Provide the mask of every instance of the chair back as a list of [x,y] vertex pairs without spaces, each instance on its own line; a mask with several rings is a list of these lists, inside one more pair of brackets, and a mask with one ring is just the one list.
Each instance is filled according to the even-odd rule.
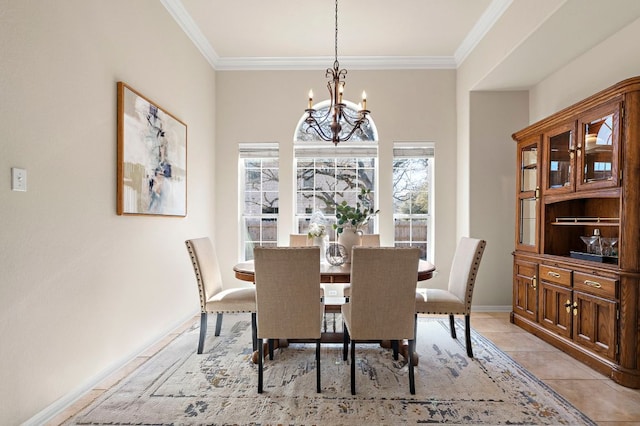
[[289,247],[304,247],[308,245],[309,243],[309,239],[307,235],[308,234],[290,234],[289,241]]
[[463,237],[459,243],[455,253],[451,268],[448,285],[448,291],[465,303],[465,309],[466,313],[470,313],[474,286],[477,274],[486,244],[485,240]]
[[257,308],[257,338],[281,338],[320,339],[323,310],[321,299],[319,247],[255,247],[254,252],[256,296]]
[[198,286],[200,299],[201,312],[206,312],[206,301],[212,296],[223,290],[222,278],[219,265],[214,247],[208,237],[201,237],[203,238],[191,239],[185,242],[192,262]]
[[380,235],[378,234],[363,234],[361,238],[361,243],[360,245],[364,247],[380,247]]
[[420,248],[368,247],[354,246],[351,267],[351,280],[350,313],[350,333],[353,340],[390,340],[413,339],[415,334],[415,293],[420,253]]

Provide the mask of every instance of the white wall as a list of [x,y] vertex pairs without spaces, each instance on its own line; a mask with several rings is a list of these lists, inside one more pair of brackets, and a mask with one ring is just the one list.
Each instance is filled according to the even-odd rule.
[[[0,424],[19,424],[75,392],[135,354],[198,311],[197,290],[183,240],[195,236],[213,234],[214,210],[214,159],[215,77],[211,68],[158,1],[94,0],[39,1],[35,0],[0,0]],[[188,124],[188,217],[182,218],[116,216],[116,81],[124,81]],[[28,192],[10,191],[10,167],[22,167],[28,171]]]
[[[285,245],[293,228],[293,132],[306,107],[308,89],[313,89],[317,102],[327,97],[325,73],[321,71],[225,71],[217,73],[217,100],[216,193],[218,197],[216,235],[224,278],[234,285],[243,285],[234,280],[231,268],[238,258],[239,225],[237,219],[238,162],[237,145],[241,142],[278,142],[280,146],[280,202],[279,241]],[[368,106],[379,131],[380,185],[380,231],[382,244],[393,243],[393,227],[391,191],[392,142],[397,141],[436,141],[435,257],[434,262],[439,270],[447,272],[429,281],[429,285],[444,287],[455,245],[455,169],[456,136],[455,109],[455,70],[393,71],[369,71],[351,70],[346,79],[345,98],[357,102],[363,89],[367,90]]]

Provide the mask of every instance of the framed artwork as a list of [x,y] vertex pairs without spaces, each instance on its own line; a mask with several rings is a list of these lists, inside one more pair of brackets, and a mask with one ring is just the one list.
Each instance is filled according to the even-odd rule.
[[187,125],[124,83],[118,81],[117,86],[118,111],[117,192],[117,215],[143,215],[186,216],[187,138]]

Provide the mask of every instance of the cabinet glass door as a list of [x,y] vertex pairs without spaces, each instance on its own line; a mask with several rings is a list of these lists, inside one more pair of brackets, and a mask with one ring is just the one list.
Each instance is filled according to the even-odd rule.
[[537,252],[538,244],[538,228],[539,208],[538,203],[540,183],[539,165],[541,160],[539,155],[540,151],[540,138],[534,138],[518,144],[518,178],[517,187],[518,191],[517,195],[518,199],[517,210],[517,224],[518,228],[516,231],[517,239],[516,243],[517,249],[522,250]]
[[574,126],[565,126],[555,130],[547,135],[545,150],[547,168],[545,171],[545,184],[544,188],[550,192],[566,192],[574,190],[574,153],[575,149],[574,132]]
[[580,119],[580,138],[577,149],[579,164],[578,189],[595,188],[617,186],[618,174],[618,136],[620,103],[616,103],[597,110]]

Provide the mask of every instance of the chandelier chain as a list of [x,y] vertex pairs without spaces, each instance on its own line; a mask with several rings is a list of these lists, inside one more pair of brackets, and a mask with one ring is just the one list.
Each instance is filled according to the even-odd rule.
[[330,105],[325,112],[316,111],[313,107],[313,93],[309,90],[308,106],[306,110],[307,116],[305,120],[306,132],[313,132],[323,140],[333,142],[336,147],[339,142],[348,141],[357,132],[363,132],[363,126],[367,125],[369,111],[366,107],[366,95],[363,91],[362,104],[358,111],[351,112],[343,101],[344,79],[347,73],[347,69],[340,69],[338,59],[338,0],[335,0],[335,24],[334,51],[335,57],[333,68],[327,68],[325,75],[332,78],[326,83],[330,96]]
[[335,60],[337,63],[338,59],[338,0],[336,0],[335,3],[335,44],[334,42],[335,48]]

